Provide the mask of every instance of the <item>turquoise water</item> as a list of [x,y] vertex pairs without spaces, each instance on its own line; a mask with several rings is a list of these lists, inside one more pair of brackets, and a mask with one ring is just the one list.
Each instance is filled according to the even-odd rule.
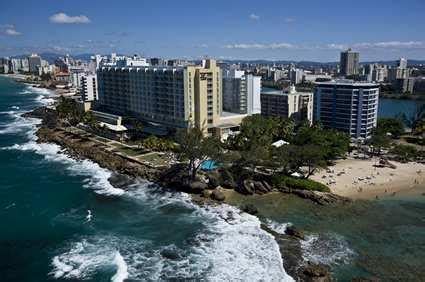
[[330,266],[334,276],[339,281],[349,281],[356,277],[368,278],[377,277],[384,281],[425,281],[425,196],[419,195],[402,196],[395,198],[389,196],[378,201],[357,201],[349,205],[334,207],[323,207],[293,196],[281,195],[266,195],[249,199],[235,198],[232,203],[239,205],[248,202],[255,203],[260,213],[272,221],[270,225],[277,231],[282,230],[288,222],[305,231],[306,237],[302,244],[303,254],[306,259],[318,263],[323,263]]
[[218,281],[233,280],[284,280],[289,279],[283,268],[279,249],[273,237],[261,229],[259,219],[225,205],[214,207],[200,208],[193,204],[186,194],[168,192],[142,180],[124,190],[113,188],[107,180],[112,173],[89,161],[77,161],[70,158],[57,146],[50,144],[37,144],[34,135],[36,120],[21,118],[20,113],[50,102],[48,91],[19,84],[0,76],[0,215],[2,222],[0,237],[0,281],[73,281],[85,279],[91,281],[135,281],[179,279],[214,280]]
[[201,166],[201,169],[206,171],[211,170],[213,170],[217,168],[216,162],[212,160],[207,160],[203,162]]
[[411,100],[406,100],[390,99],[380,98],[379,102],[378,115],[379,117],[388,118],[398,117],[404,114],[409,118],[414,117],[419,106],[422,105],[425,101]]
[[[123,190],[112,187],[107,180],[112,173],[89,161],[77,161],[70,158],[56,145],[36,143],[34,133],[37,120],[21,118],[22,113],[38,106],[51,102],[48,91],[15,83],[9,79],[0,76],[0,216],[3,220],[0,235],[0,281],[112,281],[135,281],[181,279],[228,281],[236,280],[249,281],[268,280],[281,281],[288,278],[281,264],[281,256],[274,238],[260,229],[260,220],[281,233],[288,221],[306,230],[308,239],[302,242],[304,259],[330,264],[339,281],[345,281],[357,276],[379,276],[385,281],[422,281],[425,276],[425,196],[357,204],[343,208],[323,208],[299,199],[288,201],[272,197],[260,202],[259,209],[270,216],[273,221],[244,214],[229,206],[200,208],[193,204],[186,194],[165,191],[143,180]],[[92,217],[88,220],[89,210]]]

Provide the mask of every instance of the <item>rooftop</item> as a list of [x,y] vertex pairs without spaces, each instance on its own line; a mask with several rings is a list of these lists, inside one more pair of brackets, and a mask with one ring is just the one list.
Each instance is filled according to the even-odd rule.
[[261,94],[276,95],[303,95],[312,94],[312,92],[300,92],[296,91],[295,86],[290,86],[288,89],[284,90],[279,90],[269,91],[261,92]]
[[333,80],[324,82],[315,82],[316,85],[340,85],[357,86],[361,87],[362,86],[374,86],[378,87],[378,84],[372,82],[362,81],[357,81],[346,79],[335,79],[337,80]]

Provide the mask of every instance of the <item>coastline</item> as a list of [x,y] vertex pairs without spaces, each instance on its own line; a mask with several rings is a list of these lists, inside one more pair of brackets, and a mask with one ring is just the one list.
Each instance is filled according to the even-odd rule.
[[376,159],[352,159],[338,160],[334,166],[330,166],[328,169],[320,171],[311,177],[312,179],[322,183],[328,185],[333,193],[353,199],[374,199],[384,197],[393,197],[401,194],[405,194],[421,196],[425,191],[425,164],[415,163],[416,162],[402,163],[391,161],[396,167],[395,169],[387,167],[378,167],[374,165],[380,160]]
[[[100,146],[91,146],[86,140],[78,141],[79,136],[74,136],[78,138],[69,138],[71,137],[58,134],[55,138],[58,141],[53,143],[59,144],[62,149],[63,147],[66,154],[69,154],[72,158],[83,159],[88,158],[103,167],[107,167],[100,161],[95,159],[98,151],[92,149],[94,148],[100,150],[104,149]],[[290,264],[290,260],[294,258],[287,258],[291,255],[288,250],[288,244],[294,244],[293,248],[296,249],[294,252],[295,254],[299,248],[300,240],[292,236],[284,235],[275,232],[266,226],[262,226],[262,229],[274,236],[281,249],[281,254],[286,272],[296,279],[299,276],[293,276]],[[234,194],[235,196],[244,199],[242,200],[250,199],[254,199],[263,197],[262,195],[246,196],[238,193],[232,189],[223,189],[223,191],[226,195],[226,199],[224,203],[240,208],[241,206],[235,205],[230,194]],[[191,194],[191,196],[200,199],[200,203],[194,202],[196,204],[203,204],[208,207],[211,204],[217,206],[218,201],[210,200],[206,201],[206,198],[198,194]],[[279,192],[271,192],[264,195],[264,197],[274,198],[273,201],[277,198],[280,199],[288,197],[292,197],[293,195]],[[69,147],[69,142],[73,142],[75,146],[75,150]],[[78,151],[81,145],[89,145],[81,151]],[[120,172],[116,167],[111,167],[110,170]],[[49,139],[46,135],[46,143],[52,143]],[[94,155],[92,157],[88,157],[84,154],[90,154]],[[296,259],[302,260],[302,257],[298,256]],[[224,220],[232,221],[231,217]],[[58,142],[65,142],[67,143],[60,144]],[[336,167],[329,168],[336,170]],[[289,239],[291,243],[287,243]],[[120,170],[124,172],[125,174],[125,170]],[[402,191],[408,191],[407,189]],[[369,197],[373,199],[373,196]]]

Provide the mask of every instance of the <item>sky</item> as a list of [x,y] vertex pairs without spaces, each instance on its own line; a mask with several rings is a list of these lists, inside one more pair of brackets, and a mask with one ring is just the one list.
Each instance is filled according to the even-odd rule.
[[229,59],[307,60],[325,62],[338,60],[340,51],[349,47],[360,52],[360,61],[381,60],[394,60],[400,57],[411,59],[425,59],[425,33],[424,28],[425,0],[320,0],[289,1],[285,0],[216,0],[212,1],[192,0],[122,0],[118,1],[100,0],[0,0],[0,56],[7,56],[31,53],[52,52],[63,54],[101,53],[138,54],[148,57],[179,58],[197,59],[205,57]]

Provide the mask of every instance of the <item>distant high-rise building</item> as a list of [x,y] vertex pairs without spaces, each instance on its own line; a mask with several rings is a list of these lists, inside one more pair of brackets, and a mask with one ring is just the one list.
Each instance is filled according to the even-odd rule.
[[339,130],[347,133],[353,138],[367,138],[371,137],[372,129],[376,127],[377,121],[379,93],[379,85],[375,83],[356,82],[349,80],[338,80],[334,81],[316,83],[314,95],[314,120],[321,123],[325,127]]
[[409,77],[411,72],[411,70],[406,68],[397,67],[393,67],[388,70],[388,81],[392,83],[393,83],[397,80],[401,79],[405,79]]
[[301,69],[291,68],[289,72],[289,79],[291,83],[295,85],[301,83],[303,79],[304,73],[305,72]]
[[160,58],[150,58],[150,65],[155,66],[160,65],[164,65],[164,60]]
[[348,76],[355,75],[359,74],[359,53],[355,52],[350,49],[346,50],[348,51],[341,52],[340,59],[340,74],[344,76]]
[[29,65],[28,58],[23,58],[22,60],[21,58],[21,62],[22,72],[29,72]]
[[250,74],[245,74],[244,71],[230,70],[223,75],[223,110],[230,112],[244,114],[257,114],[261,112],[260,91],[261,93],[261,77]]
[[310,125],[313,121],[313,93],[307,92],[298,92],[295,90],[295,86],[290,86],[289,91],[278,91],[280,90],[265,92],[261,93],[261,114],[265,116],[275,116],[287,118],[291,118],[298,122],[305,121],[309,121]]
[[29,71],[29,72],[34,73],[38,73],[38,68],[41,67],[42,63],[42,61],[41,57],[36,54],[32,54],[32,55],[28,57]]
[[80,92],[82,101],[87,102],[91,102],[98,99],[97,88],[97,79],[96,75],[87,75],[81,77],[81,87]]
[[407,67],[407,59],[403,58],[400,58],[398,62],[398,66],[399,68],[406,69]]

